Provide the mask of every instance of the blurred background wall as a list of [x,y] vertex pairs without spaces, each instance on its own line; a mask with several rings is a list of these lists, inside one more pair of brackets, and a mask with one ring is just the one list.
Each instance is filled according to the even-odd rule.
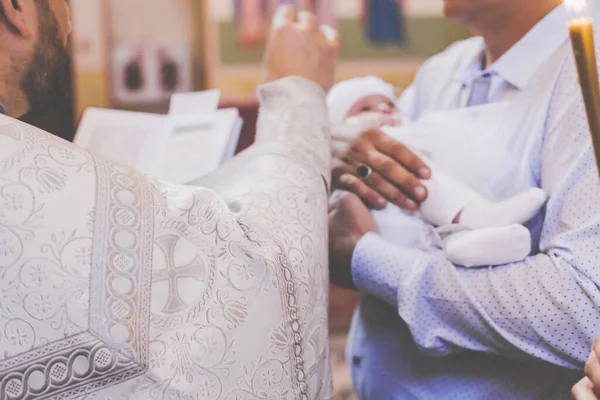
[[[162,96],[150,87],[143,96],[123,96],[120,84],[127,62],[134,60],[141,51],[146,61],[142,63],[147,75],[152,69],[160,68],[160,48],[179,66],[179,77],[184,87],[175,88],[197,90],[215,87],[222,89],[225,102],[253,101],[256,86],[261,82],[262,41],[244,45],[240,39],[240,18],[236,18],[235,0],[71,0],[73,9],[76,89],[76,117],[85,106],[98,105],[141,110],[163,110],[168,96]],[[454,41],[468,37],[468,33],[460,27],[441,18],[442,0],[375,0],[400,3],[405,20],[405,42],[400,44],[379,45],[368,40],[368,30],[364,15],[365,4],[373,0],[320,0],[330,3],[343,40],[340,58],[339,79],[366,74],[376,74],[402,88],[410,83],[418,66],[428,57],[442,50]],[[263,1],[268,5],[291,0],[242,0],[249,2]],[[145,87],[155,85],[157,78],[146,76]],[[268,28],[268,21],[260,21],[264,28]]]
[[[72,105],[62,105],[61,121],[47,121],[48,126],[68,126],[67,118],[76,123],[85,107],[94,106],[163,113],[167,110],[171,92],[220,88],[223,93],[223,105],[239,107],[246,121],[240,145],[240,150],[252,144],[256,109],[255,89],[262,81],[261,59],[264,41],[243,41],[245,25],[253,22],[251,13],[240,13],[240,7],[258,4],[264,13],[258,16],[264,33],[268,27],[269,12],[279,3],[296,1],[294,0],[71,0],[74,31],[72,40],[75,58],[74,77],[74,100]],[[470,36],[464,29],[443,19],[441,14],[442,0],[296,0],[317,7],[324,4],[329,7],[342,38],[338,79],[375,73],[402,89],[410,83],[417,69],[426,58],[442,50],[453,42]],[[369,15],[369,8],[373,3],[386,4],[396,3],[402,16],[402,42],[383,44],[374,42],[369,26],[376,25],[385,15]]]
[[[442,50],[454,41],[468,37],[468,33],[462,28],[443,19],[441,15],[443,2],[439,0],[413,0],[401,1],[405,20],[405,44],[375,44],[368,40],[368,22],[362,14],[369,1],[359,0],[325,0],[331,3],[338,21],[337,27],[342,37],[338,78],[343,79],[359,75],[376,74],[400,87],[404,87],[410,83],[417,69],[424,59]],[[214,46],[212,53],[211,84],[222,88],[228,97],[252,99],[255,86],[260,82],[260,58],[263,50],[262,46],[246,49],[239,48],[234,20],[233,0],[213,0],[209,12],[213,21],[212,39]],[[372,20],[377,21],[383,16],[374,15]],[[382,0],[381,3],[399,1],[397,0]]]

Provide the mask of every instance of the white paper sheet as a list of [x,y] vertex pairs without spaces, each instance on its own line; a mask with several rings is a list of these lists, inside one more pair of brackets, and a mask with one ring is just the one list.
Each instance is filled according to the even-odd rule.
[[[184,109],[192,110],[192,104],[199,105],[200,96],[191,96],[187,105],[182,96],[176,108],[180,110],[181,114],[164,115],[91,108],[85,112],[74,141],[77,145],[95,153],[136,168],[140,171],[172,183],[187,184],[194,181],[211,172],[233,157],[238,143],[242,122],[237,109],[212,110],[208,112],[184,113]],[[215,107],[214,91],[205,104],[210,108],[210,101]]]
[[74,140],[75,144],[97,154],[136,168],[145,173],[146,163],[150,162],[149,158],[160,140],[160,135],[164,132],[165,116],[151,114],[94,108],[90,108],[85,111]]
[[200,112],[209,113],[217,110],[220,101],[221,91],[217,89],[200,92],[182,93],[173,94],[170,105],[169,115],[178,115],[195,114]]
[[161,170],[155,175],[165,180],[178,183],[188,183],[198,179],[216,169],[227,159],[233,156],[231,148],[235,151],[239,134],[239,114],[237,109],[224,109],[209,115],[201,115],[197,117],[198,125],[192,124],[193,119],[189,120],[190,124],[186,126],[176,123],[182,121],[178,117],[168,116],[166,126],[170,131],[163,145],[161,164],[157,167]]
[[241,133],[243,125],[243,119],[238,115],[235,123],[226,149],[223,155],[222,164],[228,161],[234,157],[238,146]]

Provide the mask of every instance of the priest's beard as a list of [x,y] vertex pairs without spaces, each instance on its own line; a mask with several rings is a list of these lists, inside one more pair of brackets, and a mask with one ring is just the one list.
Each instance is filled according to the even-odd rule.
[[40,8],[39,38],[34,49],[33,56],[20,81],[20,87],[26,97],[29,104],[29,116],[42,114],[52,106],[71,100],[71,55],[67,47],[62,43],[58,23],[51,11],[41,1]]

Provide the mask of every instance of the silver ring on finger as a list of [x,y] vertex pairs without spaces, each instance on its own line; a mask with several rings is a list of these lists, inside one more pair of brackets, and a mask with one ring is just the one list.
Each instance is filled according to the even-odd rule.
[[356,173],[359,178],[364,181],[370,177],[373,171],[372,170],[368,165],[361,164],[363,165],[359,165],[356,169]]

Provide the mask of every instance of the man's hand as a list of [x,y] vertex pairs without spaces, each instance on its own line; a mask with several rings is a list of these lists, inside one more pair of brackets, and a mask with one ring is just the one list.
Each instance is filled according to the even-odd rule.
[[336,59],[339,47],[339,37],[336,31],[327,25],[319,27],[316,17],[312,13],[305,11],[298,12],[294,6],[280,6],[274,16],[272,28],[266,49],[265,60],[267,80],[271,81],[290,76],[300,76],[312,80],[321,86],[325,91],[329,91],[334,82],[335,75]]
[[[334,189],[346,190],[355,193],[370,207],[376,209],[383,209],[389,200],[402,208],[413,211],[418,209],[420,203],[427,198],[427,190],[418,179],[430,179],[431,172],[425,163],[400,142],[391,138],[380,130],[375,128],[371,128],[352,138],[336,135],[334,131],[333,142],[334,158],[332,168],[332,180]],[[364,180],[357,177],[357,166],[366,165],[372,169],[372,174]]]
[[347,192],[335,192],[330,200],[329,213],[329,240],[330,262],[330,276],[331,282],[338,286],[349,289],[355,289],[352,277],[351,265],[352,259],[352,255],[357,244],[364,235],[370,232],[377,232],[377,227],[373,218],[370,212],[364,203],[354,194]]
[[574,386],[572,392],[573,398],[576,400],[600,400],[600,336],[594,340],[592,347],[591,353],[585,366],[585,371],[586,377]]
[[600,398],[594,392],[594,385],[587,376],[581,380],[573,387],[572,391],[572,395],[574,400],[599,400]]

